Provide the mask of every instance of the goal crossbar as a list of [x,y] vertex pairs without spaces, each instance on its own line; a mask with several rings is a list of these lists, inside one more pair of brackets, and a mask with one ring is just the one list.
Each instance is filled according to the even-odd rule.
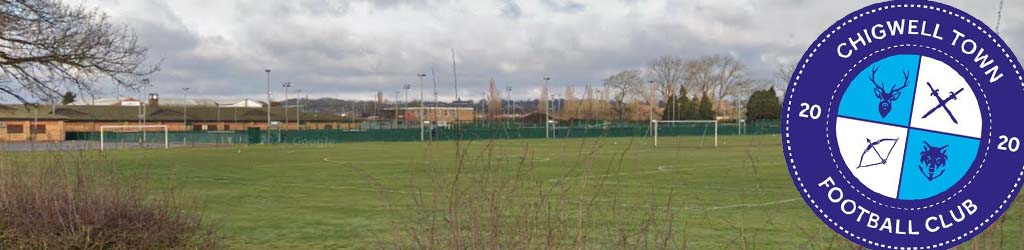
[[140,129],[141,132],[145,133],[145,129],[150,128],[162,128],[164,133],[164,148],[169,150],[169,133],[167,125],[109,125],[105,126],[100,126],[100,151],[105,151],[105,131],[109,129],[121,129],[130,128]]
[[719,124],[717,120],[651,120],[651,126],[653,131],[654,145],[656,148],[658,145],[658,124],[663,123],[671,123],[694,124],[714,124],[714,142],[716,149],[718,146],[718,126]]

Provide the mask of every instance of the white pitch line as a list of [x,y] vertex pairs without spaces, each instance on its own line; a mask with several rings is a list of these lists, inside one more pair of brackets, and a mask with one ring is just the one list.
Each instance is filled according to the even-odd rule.
[[735,208],[744,208],[759,207],[768,206],[785,203],[796,201],[800,200],[800,198],[790,198],[792,199],[787,199],[768,202],[762,203],[753,203],[755,204],[745,203],[737,204],[725,206],[711,207],[703,208],[706,210],[715,210]]
[[740,164],[725,164],[721,165],[716,165],[696,167],[682,168],[672,169],[666,168],[669,166],[658,166],[657,170],[645,171],[630,172],[598,175],[580,176],[560,178],[551,178],[546,181],[552,182],[562,180],[570,180],[588,178],[586,179],[618,176],[641,175],[657,173],[674,172],[680,171],[699,170],[722,169],[736,168],[747,167]]
[[[373,164],[390,163],[416,163],[427,164],[431,162],[427,161],[403,160],[379,160],[375,161],[369,160],[359,160],[358,164],[363,165]],[[354,162],[338,161],[332,160],[327,157],[323,157],[322,161],[330,163],[339,164],[355,164]]]
[[305,163],[301,163],[281,164],[267,164],[252,166],[252,168],[260,168],[279,167],[299,167],[308,166],[316,164],[322,164],[319,162],[303,162]]
[[[605,181],[600,183],[607,185],[628,186],[639,187],[630,189],[633,190],[649,190],[649,188],[670,189],[668,188],[683,189],[696,189],[713,190],[735,192],[740,192],[745,190],[749,191],[749,188],[725,188],[721,186],[712,186],[706,185],[702,186],[694,185],[664,185],[635,183],[631,183],[611,181]],[[762,188],[761,190],[768,192],[789,192],[793,191],[792,188]]]
[[[347,186],[317,185],[310,185],[286,183],[265,183],[206,178],[187,178],[184,180],[213,182],[222,183],[230,183],[248,185],[264,186],[295,187],[324,189],[347,190],[351,190],[369,192],[379,192],[414,195],[433,195],[433,192],[427,192],[407,191],[384,189]],[[739,208],[743,208],[762,207],[786,203],[801,200],[798,198],[787,199],[761,203],[743,203],[725,206],[707,207],[672,207],[672,210],[703,210],[712,211]],[[541,198],[531,197],[525,197],[503,196],[501,197],[519,200],[538,200]],[[650,208],[662,209],[663,207],[642,206],[622,204],[618,206],[627,207]],[[605,203],[614,202],[613,200],[597,199],[596,201]]]
[[380,192],[397,194],[408,195],[431,195],[431,193],[425,192],[422,193],[418,192],[396,191],[392,190],[372,189],[364,188],[358,188],[358,186],[342,185],[305,184],[289,183],[272,183],[248,181],[223,179],[209,178],[185,178],[185,180],[208,181],[212,182],[244,184],[266,186],[295,186],[295,188],[320,189],[331,190],[346,190],[368,192]]

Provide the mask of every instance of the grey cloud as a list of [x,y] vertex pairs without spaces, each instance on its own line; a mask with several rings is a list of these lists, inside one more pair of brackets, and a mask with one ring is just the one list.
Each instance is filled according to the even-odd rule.
[[[272,79],[277,94],[280,81],[291,81],[311,95],[368,99],[379,90],[390,96],[404,84],[418,85],[417,73],[428,73],[434,67],[443,98],[452,96],[451,47],[457,50],[460,94],[476,99],[486,90],[487,81],[493,77],[500,86],[512,86],[515,96],[524,97],[543,83],[542,77],[550,76],[555,89],[561,90],[563,85],[597,85],[612,72],[627,69],[644,69],[649,60],[665,54],[689,58],[713,54],[731,54],[750,66],[752,77],[770,79],[777,63],[795,59],[822,30],[841,16],[868,3],[863,2],[782,0],[760,1],[657,1],[583,2],[548,0],[520,1],[338,1],[316,0],[288,1],[217,1],[233,7],[215,11],[221,16],[195,12],[211,4],[200,0],[105,2],[97,7],[133,27],[155,56],[165,58],[163,71],[153,76],[154,91],[177,95],[182,87],[192,87],[197,95],[260,98],[265,88],[264,68],[273,68]],[[1002,33],[1011,47],[1024,42],[1024,18],[1005,14]],[[995,8],[985,3],[961,1],[953,3],[972,13],[994,13]],[[1006,3],[1013,6],[1005,13],[1017,13],[1024,10],[1022,4]]]
[[543,0],[542,2],[545,6],[554,11],[559,12],[573,13],[582,11],[586,9],[586,6],[578,2],[569,0]]
[[511,0],[506,0],[502,1],[503,5],[501,9],[502,15],[506,17],[514,19],[518,18],[522,15],[522,11],[518,4]]

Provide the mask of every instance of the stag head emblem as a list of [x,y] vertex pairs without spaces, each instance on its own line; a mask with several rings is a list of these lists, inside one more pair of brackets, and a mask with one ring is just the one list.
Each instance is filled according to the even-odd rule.
[[940,177],[945,171],[944,167],[946,163],[947,157],[946,153],[948,146],[934,147],[924,141],[924,148],[920,155],[921,155],[920,162],[925,165],[919,165],[919,169],[924,176],[930,181]]
[[892,102],[898,100],[901,95],[903,89],[908,86],[909,74],[907,71],[902,71],[904,79],[902,85],[897,88],[895,84],[887,90],[885,87],[885,83],[876,80],[875,76],[878,70],[878,66],[872,67],[872,73],[869,80],[874,84],[874,94],[879,100],[878,112],[884,119],[892,109]]

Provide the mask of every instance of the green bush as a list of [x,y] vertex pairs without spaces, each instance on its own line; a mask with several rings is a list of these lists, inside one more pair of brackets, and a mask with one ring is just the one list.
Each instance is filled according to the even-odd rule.
[[748,100],[746,114],[747,120],[751,121],[768,120],[776,120],[780,119],[781,113],[781,105],[773,87],[768,89],[754,92]]

